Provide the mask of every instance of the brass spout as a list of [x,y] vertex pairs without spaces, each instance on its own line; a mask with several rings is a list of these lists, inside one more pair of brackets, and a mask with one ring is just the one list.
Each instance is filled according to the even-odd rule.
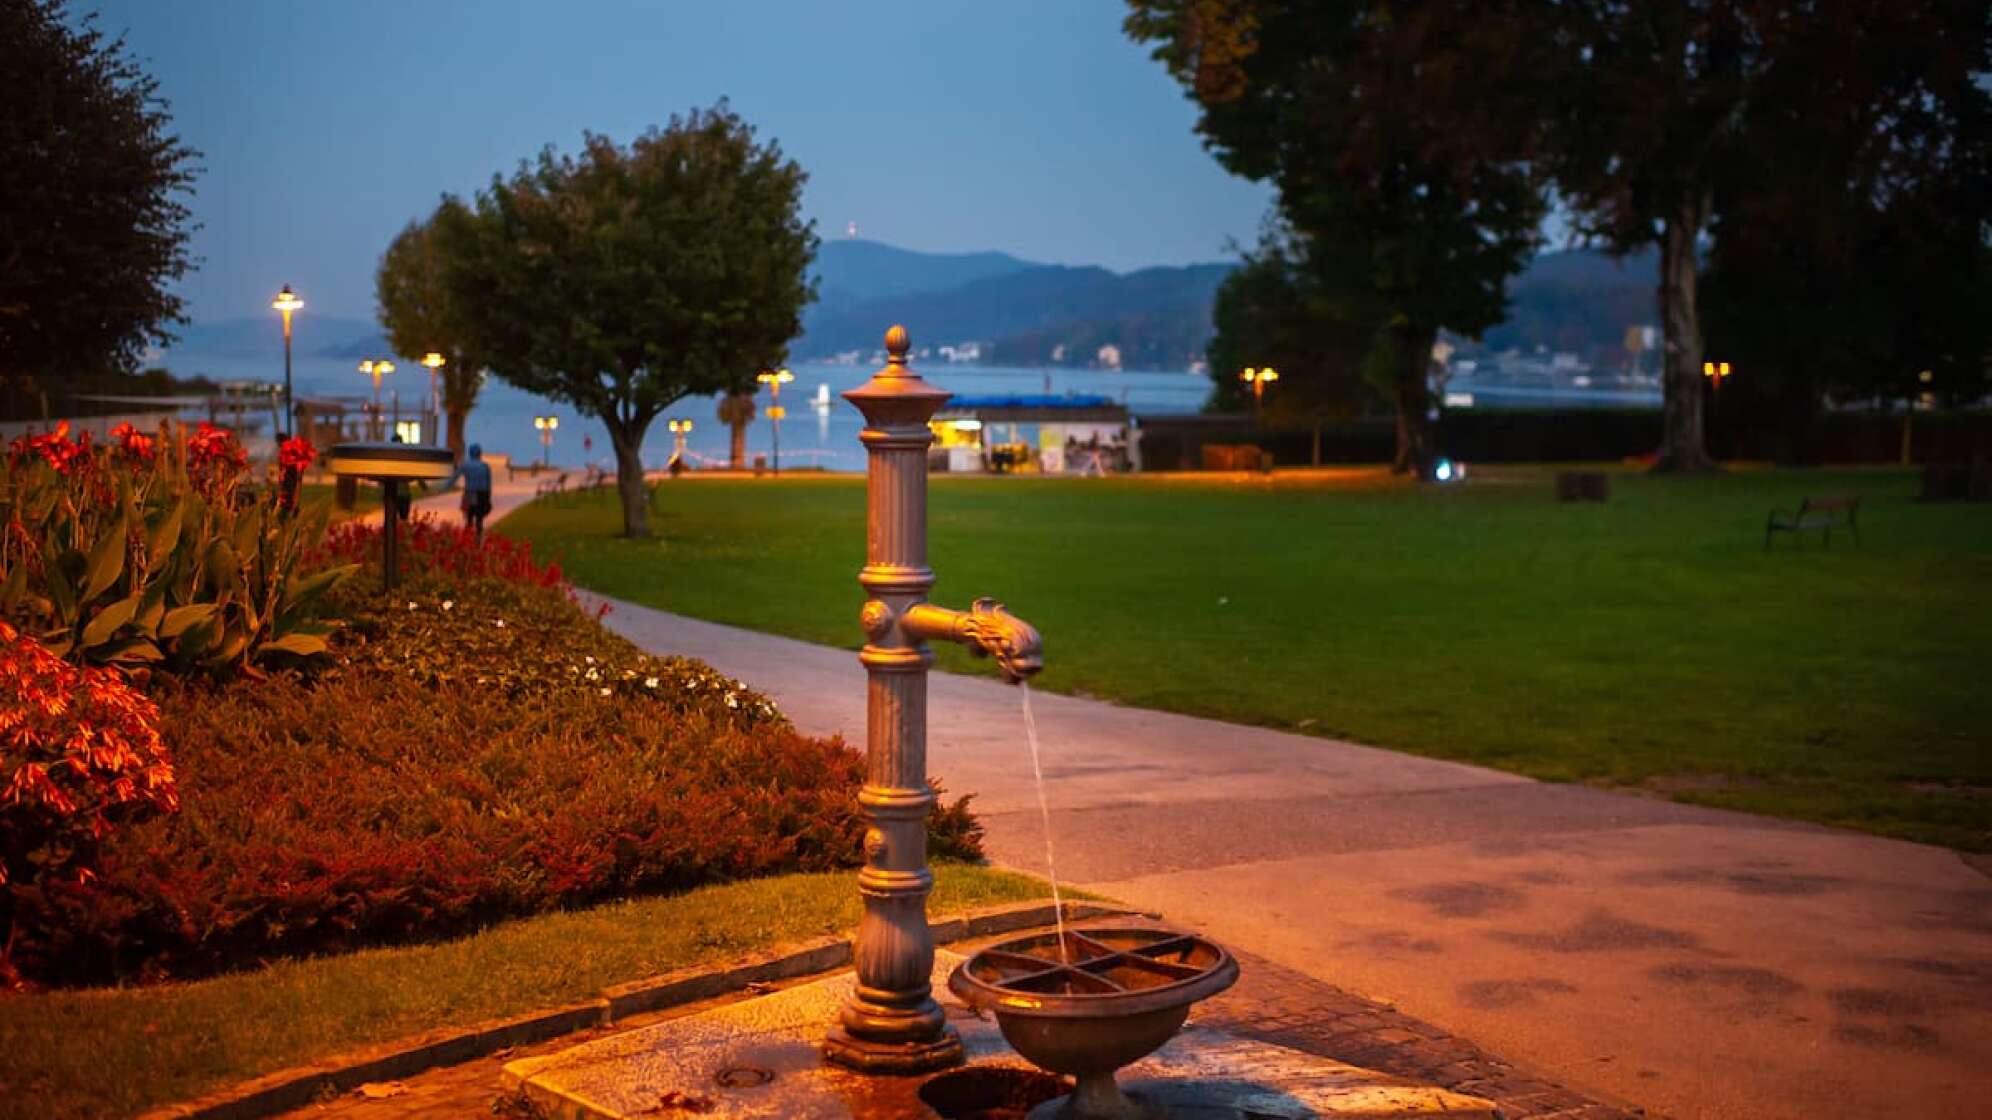
[[1033,626],[1007,611],[1000,602],[988,597],[975,599],[968,612],[957,611],[922,602],[909,608],[901,619],[902,629],[917,640],[954,642],[966,646],[974,656],[992,656],[1009,683],[1018,683],[1041,670],[1043,665],[1041,636]]

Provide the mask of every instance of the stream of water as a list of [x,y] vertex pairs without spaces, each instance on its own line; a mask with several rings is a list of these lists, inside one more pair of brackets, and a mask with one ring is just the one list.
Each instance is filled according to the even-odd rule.
[[1027,681],[1020,681],[1023,717],[1032,762],[1038,802],[1040,808],[1046,853],[1047,873],[1053,895],[1058,943],[1061,962],[1070,963],[1070,952],[1066,941],[1064,914],[1055,862],[1049,813],[1041,762],[1039,742],[1031,701],[1031,692]]

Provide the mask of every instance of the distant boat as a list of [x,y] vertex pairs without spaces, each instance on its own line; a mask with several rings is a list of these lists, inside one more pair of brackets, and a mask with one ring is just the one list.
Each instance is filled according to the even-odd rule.
[[830,386],[826,383],[820,383],[812,403],[814,410],[820,414],[827,415],[831,409]]

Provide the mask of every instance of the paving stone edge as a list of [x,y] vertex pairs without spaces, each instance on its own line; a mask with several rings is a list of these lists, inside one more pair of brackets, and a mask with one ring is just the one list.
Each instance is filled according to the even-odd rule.
[[[596,999],[461,1028],[445,1028],[348,1053],[319,1062],[277,1071],[190,1102],[147,1111],[138,1120],[255,1120],[312,1105],[329,1094],[343,1095],[366,1083],[398,1079],[586,1029],[746,989],[753,985],[830,971],[851,962],[851,938],[822,938],[751,958],[744,963],[678,971],[606,988]],[[1050,902],[986,909],[929,924],[936,944],[1053,925],[1056,916]],[[1092,902],[1073,902],[1063,906],[1067,922],[1120,915],[1135,916],[1139,911]]]

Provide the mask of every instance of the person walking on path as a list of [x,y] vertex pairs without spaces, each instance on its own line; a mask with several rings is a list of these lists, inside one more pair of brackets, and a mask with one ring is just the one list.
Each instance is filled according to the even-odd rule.
[[478,538],[482,539],[485,518],[492,510],[492,471],[482,458],[481,445],[473,443],[467,448],[465,458],[459,462],[442,487],[445,491],[461,479],[464,487],[461,508],[465,523],[471,527]]

